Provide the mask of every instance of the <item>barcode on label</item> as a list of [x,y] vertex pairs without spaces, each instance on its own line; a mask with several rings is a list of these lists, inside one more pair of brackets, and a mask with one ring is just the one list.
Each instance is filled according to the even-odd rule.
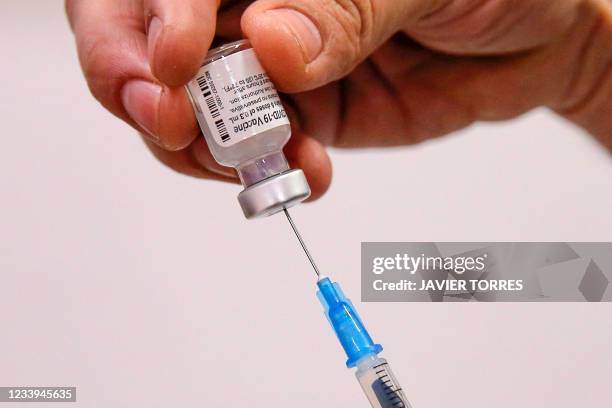
[[214,122],[222,142],[226,142],[230,140],[230,137],[227,131],[227,129],[223,120],[220,116],[220,112],[216,103],[215,98],[211,91],[205,76],[203,76],[199,78],[198,77],[197,82],[201,91],[210,114],[213,119],[220,118]]

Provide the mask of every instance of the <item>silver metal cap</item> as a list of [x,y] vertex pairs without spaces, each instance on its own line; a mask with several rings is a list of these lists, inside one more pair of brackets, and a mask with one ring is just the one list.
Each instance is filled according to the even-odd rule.
[[245,217],[249,219],[264,216],[268,216],[293,206],[304,200],[310,196],[311,191],[303,171],[299,169],[294,169],[282,173],[259,182],[244,189],[238,196],[238,200],[242,208]]

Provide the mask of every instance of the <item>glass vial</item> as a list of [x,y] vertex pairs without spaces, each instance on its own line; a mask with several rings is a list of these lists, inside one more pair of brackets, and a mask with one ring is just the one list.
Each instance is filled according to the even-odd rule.
[[245,187],[289,169],[282,149],[289,139],[291,132],[288,119],[275,88],[258,61],[254,51],[246,39],[219,47],[210,51],[198,75],[187,86],[194,104],[197,118],[212,154],[216,161],[223,165],[236,168],[240,178]]
[[247,189],[266,180],[291,172],[282,150],[290,137],[291,131],[287,115],[275,88],[260,64],[254,51],[246,39],[221,46],[210,51],[198,73],[186,86],[198,121],[211,153],[219,164],[235,168],[245,189],[239,199],[247,217],[271,214],[304,199],[294,196],[303,194],[305,179],[302,172],[268,183],[267,188],[259,186],[256,194]]

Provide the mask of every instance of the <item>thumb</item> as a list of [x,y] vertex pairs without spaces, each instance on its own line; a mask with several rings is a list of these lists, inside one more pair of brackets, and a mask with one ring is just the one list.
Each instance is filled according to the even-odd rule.
[[257,0],[243,14],[241,22],[242,30],[255,49],[262,64],[279,89],[286,92],[296,92],[308,90],[318,87],[340,78],[348,73],[375,49],[408,23],[432,11],[438,1],[424,0],[413,1],[371,0]]

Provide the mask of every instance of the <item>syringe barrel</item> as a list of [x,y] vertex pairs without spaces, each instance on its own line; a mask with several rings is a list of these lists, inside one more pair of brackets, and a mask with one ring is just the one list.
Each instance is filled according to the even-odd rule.
[[373,408],[412,408],[405,396],[403,391],[389,365],[385,359],[373,354],[363,358],[357,362],[357,370],[355,374],[372,407]]

